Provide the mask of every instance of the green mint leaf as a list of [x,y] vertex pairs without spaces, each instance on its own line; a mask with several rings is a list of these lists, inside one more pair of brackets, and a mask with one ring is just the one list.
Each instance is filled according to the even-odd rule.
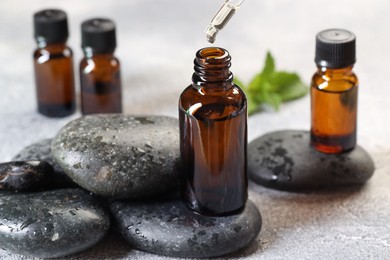
[[264,66],[261,72],[255,75],[246,87],[239,79],[235,78],[234,82],[243,88],[247,96],[248,102],[248,112],[250,115],[261,110],[263,105],[268,105],[272,107],[276,110],[279,110],[281,103],[287,101],[301,97],[307,94],[309,87],[302,82],[298,74],[282,71],[276,71],[275,61],[271,53],[267,52]]
[[281,92],[282,91],[287,87],[292,84],[300,80],[298,75],[294,73],[291,73],[282,71],[278,71],[274,73],[273,73],[272,77],[270,80],[274,86],[273,90],[277,92]]
[[267,81],[265,81],[261,74],[259,74],[255,76],[255,77],[251,82],[248,87],[248,91],[251,93],[253,101],[256,102],[257,106],[259,106],[266,101],[265,100],[268,90],[266,89],[268,88],[267,83],[268,85]]
[[256,101],[254,101],[252,96],[249,92],[246,96],[247,96],[247,110],[249,115],[251,115],[260,110],[259,106],[258,106]]
[[295,99],[297,99],[306,95],[307,94],[309,89],[307,85],[300,81],[297,82],[293,84],[289,87],[284,89],[280,94],[282,101],[289,101]]
[[[278,93],[274,92],[266,91],[263,93],[264,97],[264,103],[269,105],[275,109],[275,110],[279,110],[280,105],[282,101],[281,98]],[[270,86],[272,85],[268,83],[269,87]]]
[[308,90],[308,86],[302,82],[300,78],[296,73],[292,73],[281,71],[280,72],[276,72],[273,76],[273,77],[272,81],[275,86],[276,91],[279,94],[282,101],[287,101],[299,98],[307,94]]
[[275,69],[275,62],[273,57],[271,53],[268,51],[267,53],[264,67],[261,73],[262,76],[266,78],[268,78],[274,73]]

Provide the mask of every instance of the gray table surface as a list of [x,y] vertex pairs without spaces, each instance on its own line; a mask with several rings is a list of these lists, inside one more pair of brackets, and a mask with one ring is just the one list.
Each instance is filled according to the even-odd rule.
[[[279,68],[298,72],[308,83],[314,70],[314,38],[316,33],[323,29],[334,27],[346,28],[356,33],[358,62],[354,68],[360,79],[358,141],[372,156],[376,165],[375,176],[361,189],[346,189],[335,192],[293,193],[276,191],[250,184],[250,199],[254,201],[263,215],[263,229],[253,244],[245,250],[229,256],[233,258],[258,259],[390,259],[390,136],[388,132],[389,97],[390,21],[390,1],[386,0],[329,0],[325,2],[316,0],[247,0],[228,26],[220,35],[216,44],[229,50],[233,59],[232,71],[246,82],[262,66],[266,50],[271,50],[275,57]],[[32,66],[32,52],[35,46],[32,36],[32,13],[42,8],[57,7],[66,10],[69,16],[71,36],[68,44],[73,47],[76,67],[81,58],[79,25],[85,19],[99,16],[110,17],[117,22],[119,46],[116,53],[122,63],[122,73],[125,114],[159,114],[177,116],[177,100],[182,90],[190,83],[195,51],[208,45],[203,34],[204,28],[223,1],[198,0],[194,1],[176,0],[119,0],[115,1],[91,0],[80,1],[42,0],[31,1],[13,0],[0,0],[0,161],[7,161],[23,147],[41,139],[54,136],[57,131],[69,121],[80,116],[79,112],[72,116],[62,119],[52,119],[41,116],[36,111],[35,93]],[[309,129],[309,96],[282,106],[279,112],[269,110],[251,117],[249,121],[249,140],[268,132],[283,129]],[[114,237],[110,237],[89,250],[72,258],[162,259],[166,258],[135,250]],[[0,259],[18,259],[23,257],[0,251]]]

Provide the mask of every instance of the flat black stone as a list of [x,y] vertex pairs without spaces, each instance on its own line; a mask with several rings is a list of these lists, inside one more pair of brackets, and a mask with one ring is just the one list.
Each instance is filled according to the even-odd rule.
[[109,228],[109,214],[101,207],[99,202],[86,192],[80,189],[64,189],[60,190],[41,192],[20,194],[22,193],[0,192],[0,248],[16,254],[20,254],[30,257],[39,257],[46,258],[66,256],[78,252],[82,251],[92,246],[101,240],[104,236]]
[[375,170],[374,162],[368,153],[362,147],[357,146],[352,151],[340,154],[326,154],[319,152],[310,146],[310,133],[307,131],[287,130],[269,133],[251,142],[248,148],[248,173],[250,178],[255,182],[264,186],[276,189],[293,191],[314,190],[320,188],[333,188],[343,186],[363,184],[372,176]]
[[179,137],[178,120],[173,118],[161,116],[134,116],[119,114],[106,114],[85,116],[68,123],[52,141],[52,152],[55,159],[70,177],[83,188],[105,197],[124,198],[145,198],[169,190],[178,185],[178,173],[176,167],[179,156]]
[[119,201],[113,202],[110,206],[111,212],[114,218],[120,233],[132,246],[140,250],[156,254],[174,257],[213,257],[225,255],[229,253],[234,252],[246,247],[256,238],[260,231],[262,222],[260,213],[252,201],[248,201],[244,210],[240,214],[224,217],[210,217],[197,214],[190,210],[178,199],[171,199],[152,202],[131,202]]
[[49,163],[42,161],[13,161],[15,162],[0,163],[0,190],[23,191],[34,191],[47,189],[50,185],[53,178],[53,173],[54,169]]
[[30,161],[32,160],[45,161],[52,165],[54,169],[51,185],[52,188],[59,188],[78,187],[78,185],[72,181],[70,177],[69,178],[59,164],[55,162],[51,152],[51,145],[52,139],[45,139],[40,141],[39,141],[28,146],[22,149],[18,154],[13,157],[12,161]]

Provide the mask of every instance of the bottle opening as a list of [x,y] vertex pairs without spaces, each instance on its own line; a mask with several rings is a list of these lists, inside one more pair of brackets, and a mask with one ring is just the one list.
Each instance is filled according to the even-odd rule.
[[231,65],[231,59],[230,55],[227,50],[217,47],[208,47],[199,50],[196,55],[194,62],[194,67],[193,82],[197,85],[207,85],[212,87],[212,85],[219,86],[230,86],[232,82],[233,76],[229,69]]
[[225,49],[217,47],[208,47],[202,49],[198,52],[199,58],[206,59],[214,59],[219,60],[226,59],[229,55],[229,54]]

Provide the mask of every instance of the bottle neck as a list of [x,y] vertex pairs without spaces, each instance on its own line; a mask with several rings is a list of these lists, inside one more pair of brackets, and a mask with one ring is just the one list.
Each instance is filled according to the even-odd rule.
[[195,88],[201,87],[215,89],[223,89],[230,88],[233,84],[233,75],[230,71],[231,63],[231,58],[228,52],[221,48],[213,47],[210,47],[199,50],[196,54],[196,57],[194,61],[194,72],[192,77],[193,85]]
[[318,70],[318,74],[319,73],[330,78],[340,78],[353,73],[352,68],[353,70],[353,65],[350,66],[342,68],[330,68],[319,66],[317,66]]

